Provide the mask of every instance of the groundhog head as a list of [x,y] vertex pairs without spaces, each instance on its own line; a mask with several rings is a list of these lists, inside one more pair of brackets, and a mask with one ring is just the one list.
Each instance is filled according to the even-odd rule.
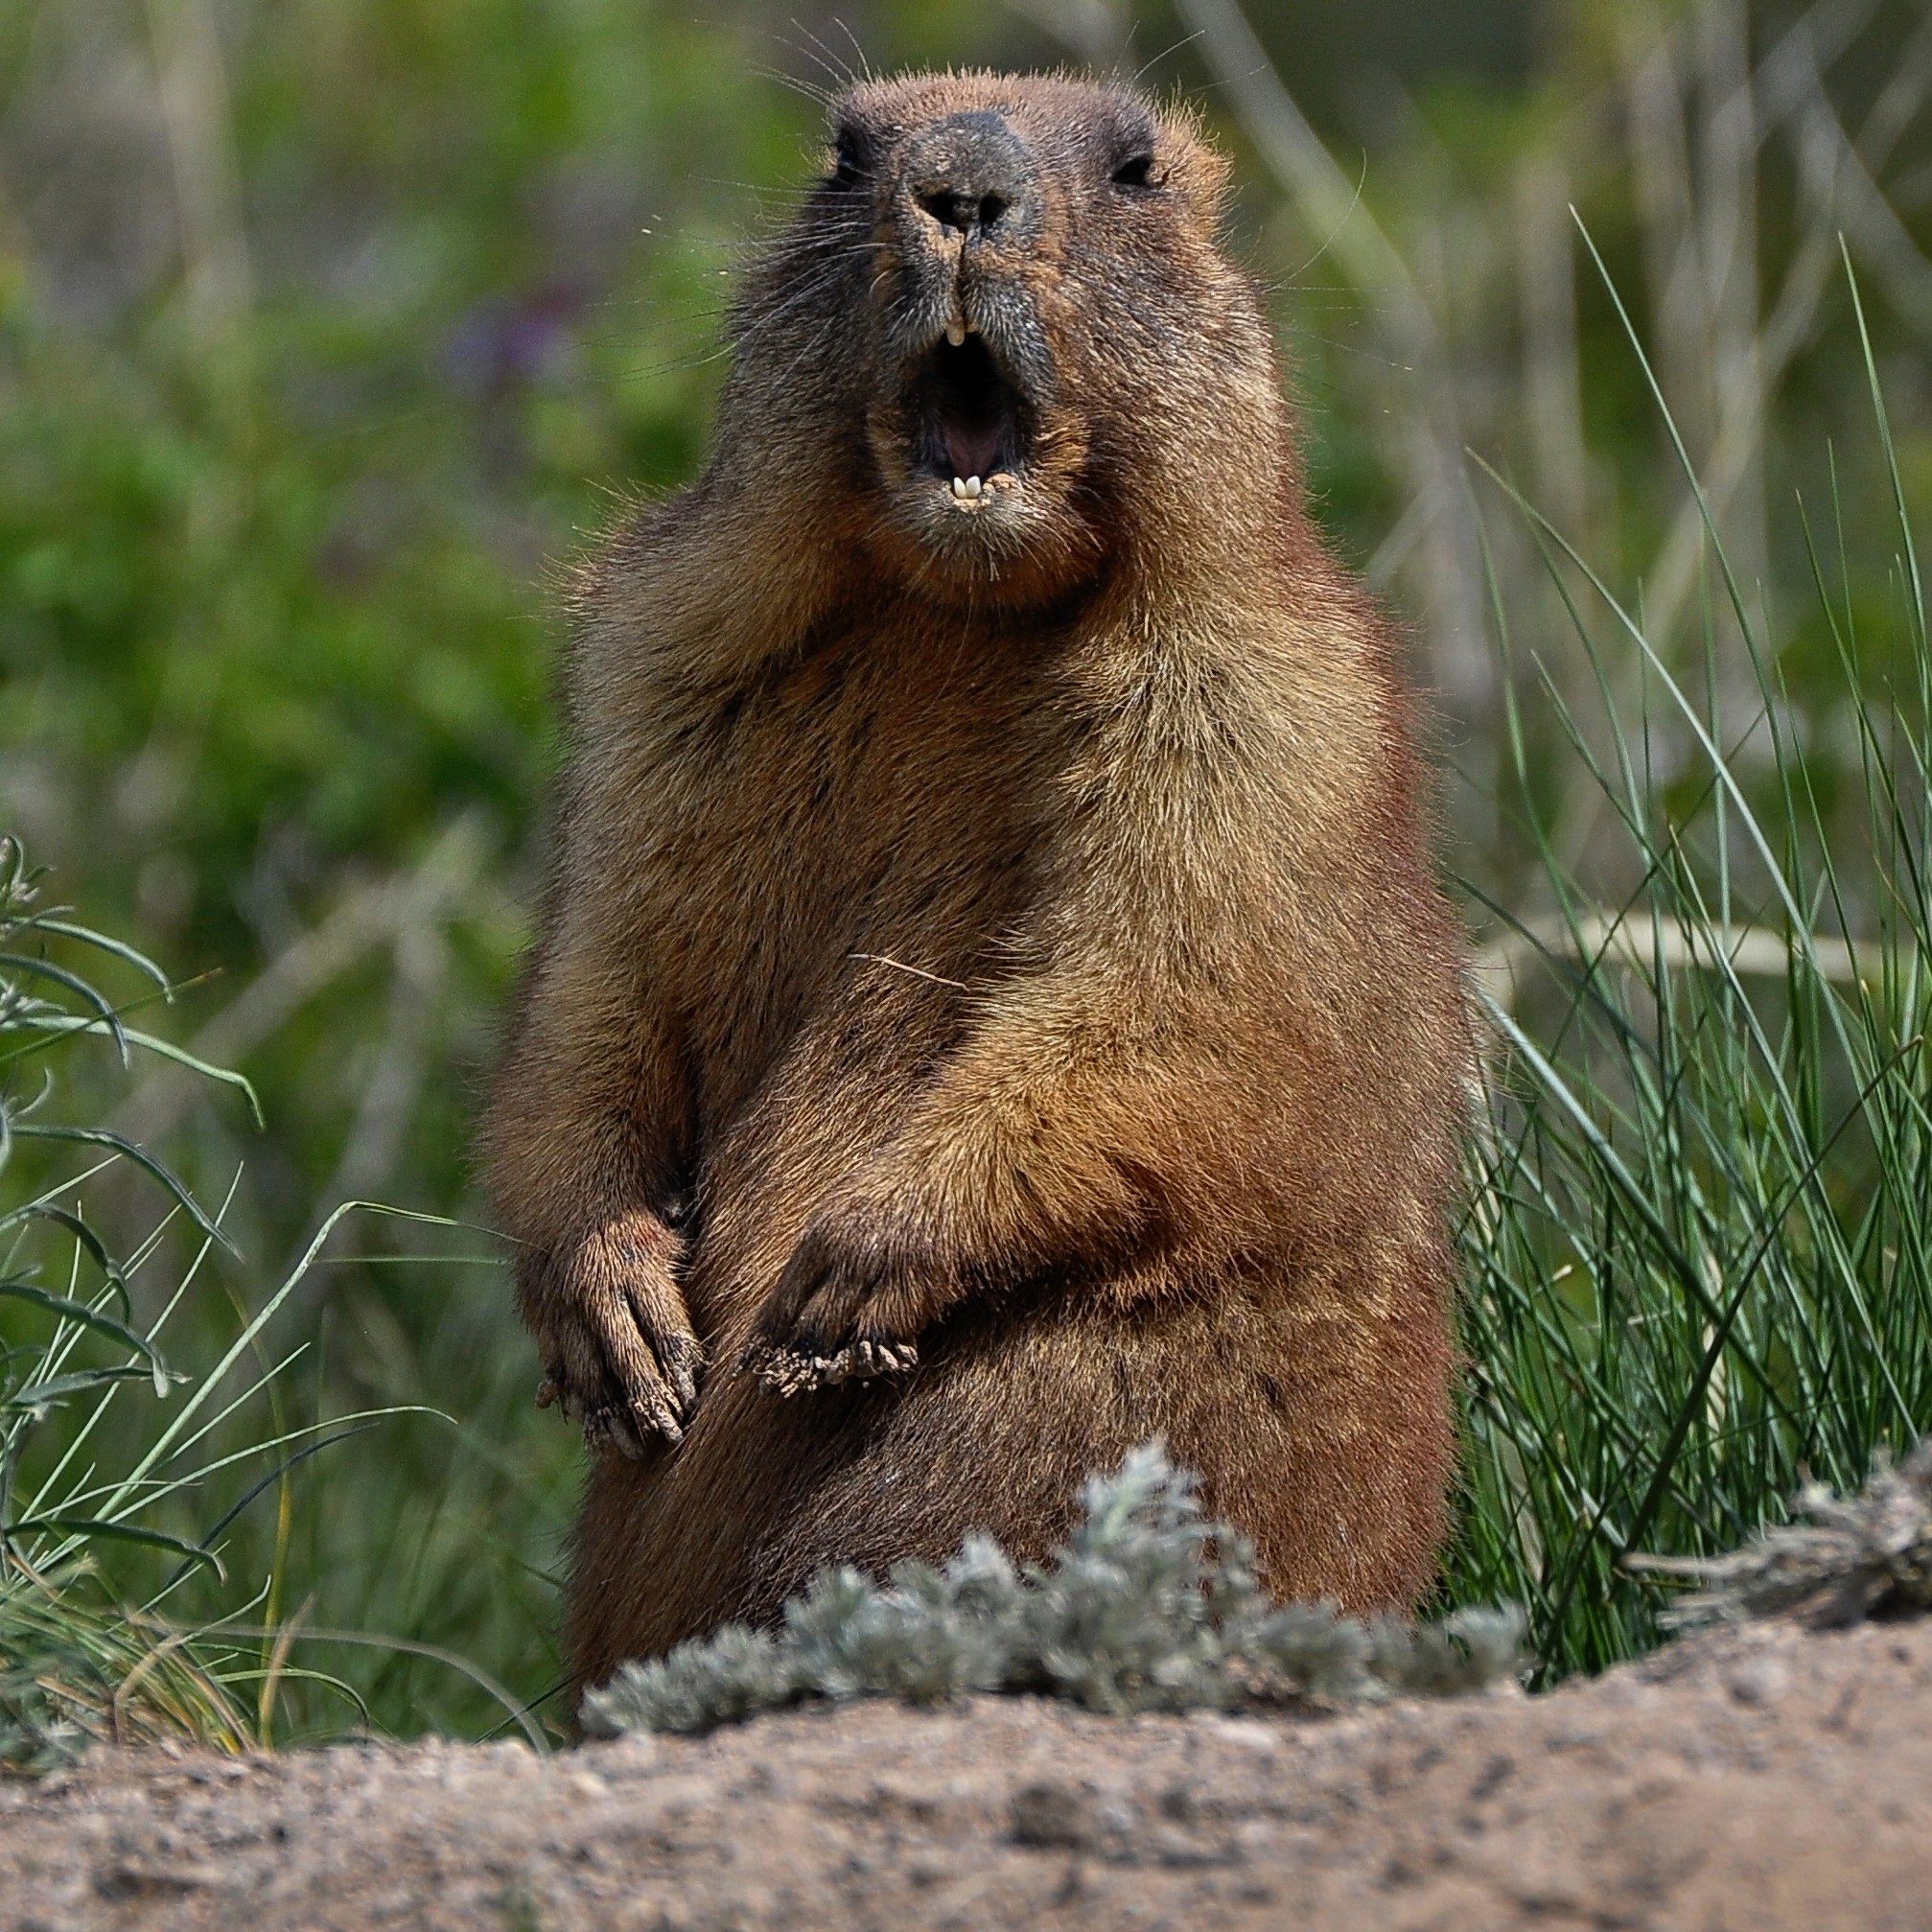
[[1215,241],[1225,167],[1187,120],[1118,85],[975,74],[904,78],[856,85],[833,104],[824,176],[748,278],[733,318],[737,366],[728,406],[733,440],[759,448],[761,474],[838,502],[840,542],[861,546],[895,576],[943,598],[1000,603],[1036,600],[1072,589],[1175,516],[1211,524],[1225,510],[1231,476],[1272,488],[1282,454],[1271,343],[1252,284],[1222,255]]

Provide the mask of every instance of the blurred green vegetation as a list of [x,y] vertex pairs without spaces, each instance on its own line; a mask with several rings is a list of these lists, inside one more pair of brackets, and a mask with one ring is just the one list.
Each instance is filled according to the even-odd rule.
[[[816,87],[862,57],[833,16],[736,3],[700,20],[651,0],[19,0],[0,12],[0,819],[100,927],[128,934],[186,981],[167,1030],[256,1082],[268,1126],[164,1068],[99,1076],[96,1112],[169,1150],[246,1260],[213,1259],[190,1320],[212,1355],[340,1199],[358,1196],[474,1221],[466,1151],[477,1090],[524,932],[551,756],[549,573],[628,492],[677,486],[702,460],[733,266],[815,165]],[[1662,649],[1712,648],[1712,702],[1748,720],[1760,689],[1615,304],[1571,222],[1573,201],[1633,309],[1752,597],[1762,592],[1775,702],[1826,803],[1860,757],[1856,711],[1813,598],[1792,495],[1843,503],[1853,602],[1875,622],[1897,612],[1891,531],[1838,253],[1841,233],[1862,272],[1908,496],[1932,490],[1926,21],[1904,2],[1459,5],[1416,35],[1407,9],[1279,6],[1187,0],[1132,14],[1103,0],[870,5],[850,25],[871,62],[1083,60],[1189,92],[1238,157],[1233,240],[1270,288],[1304,407],[1310,482],[1337,540],[1410,620],[1419,678],[1434,694],[1455,869],[1525,916],[1547,910],[1547,872],[1507,794],[1504,687],[1528,694],[1523,777],[1549,841],[1585,890],[1613,900],[1637,881],[1539,682],[1580,695],[1583,740],[1605,742],[1598,672],[1628,715],[1633,666],[1578,650],[1553,582],[1464,449],[1511,475],[1617,585],[1641,583]],[[303,1358],[274,1385],[275,1430],[385,1405],[432,1405],[306,1460],[226,1531],[226,1561],[276,1616],[451,1645],[530,1697],[554,1681],[552,1582],[579,1455],[568,1432],[528,1406],[537,1370],[482,1233],[390,1222],[342,1237],[279,1317]],[[501,1717],[465,1678],[414,1655],[328,1654],[390,1728],[479,1728]],[[341,1706],[298,1687],[284,1705],[296,1728],[340,1722]],[[1661,796],[1702,782],[1664,729]],[[1518,646],[1505,668],[1488,622],[1492,572]],[[124,1247],[147,1230],[131,1195],[118,1210]]]

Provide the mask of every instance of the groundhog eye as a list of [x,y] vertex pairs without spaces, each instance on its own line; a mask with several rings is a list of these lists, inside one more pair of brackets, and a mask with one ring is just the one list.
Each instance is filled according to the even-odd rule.
[[1168,178],[1168,172],[1150,151],[1133,155],[1115,169],[1110,178],[1115,185],[1137,188],[1152,188],[1164,185]]
[[851,186],[861,178],[862,169],[855,147],[850,139],[842,137],[836,145],[833,180],[841,186]]

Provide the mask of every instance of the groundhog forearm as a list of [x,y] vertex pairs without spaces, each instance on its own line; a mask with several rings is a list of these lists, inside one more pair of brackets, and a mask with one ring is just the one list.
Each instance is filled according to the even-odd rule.
[[1124,1257],[1139,1244],[1170,1234],[1189,1186],[1182,1168],[1188,1123],[1175,1118],[1177,1103],[1194,1112],[1152,1059],[1115,1057],[1108,1063],[1031,1064],[1026,1041],[986,1040],[941,1080],[910,1121],[838,1193],[838,1213],[873,1219],[907,1244],[925,1243],[963,1288]]
[[666,1035],[645,1009],[621,947],[566,926],[541,959],[526,989],[522,1026],[498,1085],[485,1138],[486,1166],[501,1227],[514,1240],[519,1306],[545,1360],[541,1396],[583,1416],[589,1435],[635,1451],[652,1432],[678,1439],[695,1394],[699,1354],[678,1279],[684,1244],[665,1219],[685,1126],[678,1068]]
[[580,1237],[614,1215],[655,1211],[667,1194],[676,1167],[677,1084],[672,1058],[661,1029],[638,1012],[628,989],[587,1006],[585,981],[594,977],[594,966],[567,959],[545,963],[533,976],[516,1042],[498,1082],[485,1136],[485,1166],[501,1225],[512,1238],[527,1245],[553,1246]]

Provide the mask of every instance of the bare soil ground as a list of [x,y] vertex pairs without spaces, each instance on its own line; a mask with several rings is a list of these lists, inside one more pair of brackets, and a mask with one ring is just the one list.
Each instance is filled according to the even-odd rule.
[[1932,1932],[1932,1619],[1814,1636],[1767,1624],[1689,1640],[1642,1664],[1533,1700],[1515,1693],[1325,1717],[1098,1718],[1040,1701],[992,1698],[930,1712],[878,1703],[802,1709],[697,1740],[645,1739],[589,1746],[544,1762],[521,1745],[352,1747],[249,1759],[108,1751],[53,1781],[0,1785],[0,1926],[11,1932],[99,1927],[504,1928],[504,1932],[789,1927],[1287,1927],[1493,1932],[1514,1927]]

